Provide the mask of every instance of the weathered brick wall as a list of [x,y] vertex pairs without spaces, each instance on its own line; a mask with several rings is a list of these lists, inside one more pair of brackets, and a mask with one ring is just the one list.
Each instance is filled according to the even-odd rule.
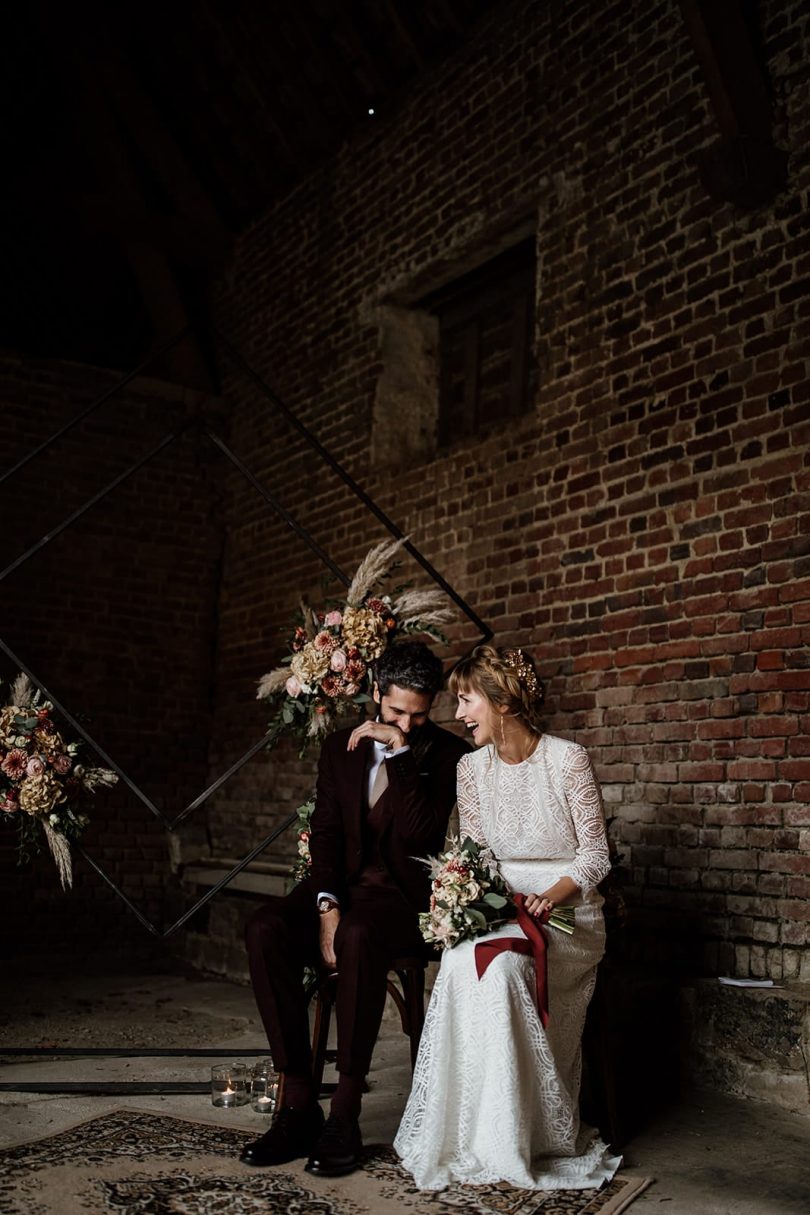
[[[762,4],[765,54],[773,88],[776,142],[790,153],[790,185],[773,203],[748,213],[709,200],[699,184],[694,158],[717,134],[676,0],[649,5],[515,3],[498,9],[456,57],[412,91],[397,114],[377,122],[245,234],[219,301],[219,321],[230,338],[506,641],[531,648],[549,685],[549,729],[587,743],[597,763],[620,852],[639,948],[723,973],[810,977],[810,732],[808,726],[810,579],[807,342],[809,324],[807,14],[798,2]],[[385,310],[407,305],[504,244],[529,218],[536,222],[538,394],[533,415],[403,466],[399,450],[371,463],[375,393],[385,364]],[[281,652],[276,631],[288,621],[299,588],[317,593],[320,571],[302,546],[244,483],[229,482],[215,729],[216,746],[227,752],[246,707],[246,691]],[[224,364],[225,388],[233,403],[233,444],[293,513],[347,569],[382,532],[230,364]],[[219,850],[239,853],[297,800],[312,769],[283,751],[232,783],[211,824]],[[452,629],[454,652],[473,635]]]
[[[203,445],[183,437],[4,580],[0,594],[0,637],[76,716],[86,718],[88,730],[159,806],[172,816],[205,786],[216,600],[221,552],[218,480]],[[4,520],[0,548],[3,568],[153,446],[194,406],[196,397],[169,385],[143,380],[127,388],[2,486]],[[37,949],[95,950],[150,942],[144,930],[82,859],[76,863],[74,892],[63,896],[47,849],[29,868],[15,867],[15,834],[6,820],[0,841],[3,946],[15,952]],[[130,899],[153,921],[176,911],[165,830],[122,785],[96,795],[90,806],[92,821],[83,840],[89,853],[119,882]],[[74,364],[1,358],[0,395],[3,410],[2,465],[6,469],[115,383],[116,375]],[[7,679],[15,673],[4,656],[0,676]]]

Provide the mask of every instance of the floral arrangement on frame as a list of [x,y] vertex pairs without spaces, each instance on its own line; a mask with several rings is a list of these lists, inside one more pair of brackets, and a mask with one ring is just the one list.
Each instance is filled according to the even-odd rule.
[[63,889],[72,885],[72,865],[70,843],[79,839],[89,820],[83,809],[89,793],[115,784],[119,777],[108,768],[83,766],[78,760],[82,743],[64,740],[53,717],[53,704],[43,698],[27,676],[20,674],[11,686],[9,703],[0,709],[0,812],[5,823],[16,823],[19,832],[18,855],[21,863],[39,848],[43,833],[54,859]]
[[340,724],[340,718],[359,711],[371,698],[373,665],[393,639],[406,635],[426,634],[440,641],[446,640],[438,627],[452,616],[439,589],[415,590],[405,586],[385,591],[384,584],[392,573],[397,555],[405,542],[405,538],[378,544],[364,558],[353,577],[345,599],[316,610],[302,602],[299,616],[288,638],[289,653],[280,666],[261,677],[256,698],[267,701],[273,710],[268,745],[272,746],[285,733],[298,735],[302,741],[302,754],[309,742],[322,737]]

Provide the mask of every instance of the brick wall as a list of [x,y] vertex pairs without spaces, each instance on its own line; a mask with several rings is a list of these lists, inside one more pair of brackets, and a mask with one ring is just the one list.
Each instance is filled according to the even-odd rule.
[[[776,142],[790,153],[790,185],[772,204],[748,213],[711,201],[700,187],[693,157],[717,135],[677,3],[647,5],[514,3],[498,9],[455,58],[412,90],[397,113],[377,121],[244,235],[218,302],[219,323],[231,339],[506,642],[531,648],[549,685],[549,729],[585,742],[597,763],[622,863],[636,949],[713,972],[810,978],[810,733],[808,726],[810,579],[807,341],[809,324],[807,14],[799,3],[762,3],[765,54],[773,88]],[[396,449],[371,463],[377,388],[385,372],[391,316],[525,232],[529,221],[537,233],[536,411],[441,452],[423,435],[418,460]],[[252,683],[280,654],[278,631],[289,619],[299,589],[317,593],[320,571],[288,529],[235,477],[226,493],[227,545],[221,601],[214,755],[227,756],[246,712]],[[227,361],[223,381],[233,407],[232,443],[300,521],[348,570],[382,531]],[[266,767],[253,766],[229,786],[211,821],[217,849],[239,854],[305,791],[312,766],[282,747]],[[460,623],[450,631],[456,654],[473,636]]]
[[[172,816],[205,786],[215,617],[221,549],[217,476],[205,446],[183,437],[4,580],[0,597],[0,636],[75,715],[87,718],[87,729],[156,803]],[[7,565],[160,440],[198,401],[191,393],[143,379],[126,389],[3,486],[2,568]],[[15,834],[6,822],[0,840],[3,946],[14,952],[31,949],[103,950],[122,944],[143,946],[151,938],[82,859],[76,863],[74,892],[62,895],[48,851],[25,869],[15,867]],[[120,785],[94,798],[85,846],[147,916],[158,921],[178,910],[164,829],[140,802]],[[0,397],[3,406],[2,465],[7,468],[116,382],[116,375],[65,362],[25,361],[6,356],[0,359]],[[15,674],[4,657],[0,678]]]

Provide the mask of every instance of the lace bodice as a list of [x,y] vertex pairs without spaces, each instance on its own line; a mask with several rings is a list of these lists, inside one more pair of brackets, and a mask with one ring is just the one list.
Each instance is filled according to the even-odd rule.
[[523,763],[511,765],[500,760],[491,745],[461,758],[458,767],[458,802],[461,839],[468,836],[491,847],[499,861],[539,859],[571,861],[565,870],[576,882],[585,896],[609,873],[610,864],[602,798],[587,752],[578,744],[549,735],[542,735],[533,754]]

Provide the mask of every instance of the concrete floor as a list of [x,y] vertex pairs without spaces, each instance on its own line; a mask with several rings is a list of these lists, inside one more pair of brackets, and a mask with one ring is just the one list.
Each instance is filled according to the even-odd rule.
[[[669,1215],[808,1215],[810,1211],[810,1121],[761,1104],[704,1091],[694,1092],[658,1116],[625,1147],[625,1168],[629,1173],[655,1177],[655,1184],[632,1205],[634,1214],[660,1210]],[[103,969],[85,967],[82,976],[55,973],[52,965],[31,961],[24,970],[4,974],[6,988],[0,1013],[0,1041],[4,1046],[73,1045],[120,1047],[221,1046],[223,1060],[240,1058],[240,1050],[265,1045],[249,988],[190,974],[162,973],[153,969],[132,976],[109,964]],[[224,1126],[263,1132],[267,1120],[245,1107],[232,1111],[214,1109],[206,1096],[81,1097],[0,1093],[0,1146],[9,1146],[58,1131],[105,1111],[122,1107],[156,1110]],[[0,1081],[118,1079],[139,1080],[205,1080],[212,1060],[86,1059],[9,1062],[0,1066]],[[407,1044],[393,1015],[387,1015],[377,1048],[362,1120],[365,1141],[391,1142],[407,1095],[409,1080]]]

